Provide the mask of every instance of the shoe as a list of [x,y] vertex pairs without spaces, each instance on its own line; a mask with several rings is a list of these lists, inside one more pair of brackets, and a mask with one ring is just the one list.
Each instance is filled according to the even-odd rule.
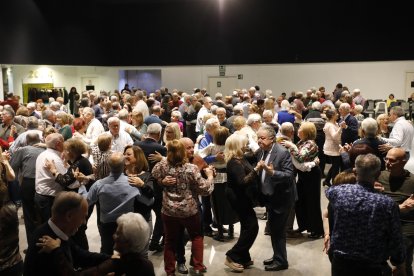
[[258,218],[261,220],[267,220],[268,218],[267,212],[265,212],[262,217]]
[[202,270],[196,270],[193,268],[191,268],[190,271],[190,275],[204,275],[205,272]]
[[289,239],[293,239],[300,238],[302,237],[302,233],[300,233],[292,231],[287,231],[286,234],[286,238]]
[[268,265],[273,264],[274,260],[273,258],[268,258],[270,259],[267,259],[263,261],[263,265],[266,265],[264,266]]
[[[204,274],[205,273],[207,272],[207,268],[203,263],[202,267],[203,265],[203,269],[201,270]],[[191,257],[190,262],[190,266],[194,267],[194,264]]]
[[177,273],[184,274],[188,274],[189,271],[185,263],[177,263],[177,265],[176,270],[179,272]]
[[288,265],[282,265],[274,263],[273,264],[267,265],[265,267],[265,271],[277,271],[284,270],[288,269]]
[[242,264],[244,268],[245,269],[251,268],[250,267],[250,266],[254,265],[254,261],[253,260],[249,260],[251,261]]
[[204,236],[213,237],[213,235],[214,233],[212,228],[210,227],[206,227],[203,232],[204,234]]
[[239,272],[243,272],[244,268],[244,266],[238,263],[236,263],[233,261],[227,256],[225,260],[224,264],[230,268],[234,271]]
[[161,252],[163,251],[163,247],[160,244],[156,243],[150,243],[148,250],[151,251]]
[[224,237],[222,233],[217,233],[217,234],[213,236],[213,239],[217,241],[223,242],[225,241]]
[[331,187],[331,184],[325,180],[323,182],[323,186]]
[[27,249],[24,249],[23,252],[25,254],[27,254]]
[[314,232],[310,232],[312,233],[308,235],[308,238],[315,239],[319,239],[323,237],[323,234],[316,233]]

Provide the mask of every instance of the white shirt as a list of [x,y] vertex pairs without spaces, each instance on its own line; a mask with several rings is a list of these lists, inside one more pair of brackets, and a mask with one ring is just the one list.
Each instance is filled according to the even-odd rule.
[[134,108],[135,109],[139,112],[141,112],[143,116],[143,120],[144,119],[149,116],[149,110],[147,105],[143,100],[139,100],[136,104]]
[[51,219],[49,219],[48,222],[48,224],[52,230],[56,235],[56,236],[62,240],[67,241],[69,238],[59,227],[55,225]]
[[389,138],[381,138],[383,139],[394,147],[400,147],[406,150],[407,151],[411,150],[411,144],[413,140],[414,136],[414,129],[412,124],[403,117],[398,117],[400,118],[396,119]]
[[63,174],[67,171],[60,156],[61,153],[53,149],[48,148],[38,156],[36,160],[36,168],[35,187],[36,193],[41,195],[54,196],[59,192],[63,190],[62,186],[55,182],[55,178],[49,170],[44,167],[46,158],[50,161],[54,160],[55,165],[58,173]]
[[196,132],[200,132],[202,127],[203,127],[204,123],[203,122],[203,118],[205,114],[210,113],[210,111],[204,106],[202,106],[199,111],[198,115],[197,116],[196,131]]
[[111,150],[115,152],[119,152],[122,153],[124,152],[124,148],[128,145],[133,145],[133,141],[131,137],[127,132],[119,130],[119,135],[116,137],[113,136],[110,131],[105,132],[112,135],[112,143]]
[[85,142],[89,144],[92,142],[94,142],[100,134],[105,132],[104,128],[102,124],[98,119],[94,118],[93,118],[89,124],[86,131],[86,139],[84,139]]

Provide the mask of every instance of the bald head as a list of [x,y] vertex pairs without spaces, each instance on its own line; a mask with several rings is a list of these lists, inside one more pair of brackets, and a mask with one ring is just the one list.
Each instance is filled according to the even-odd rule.
[[194,156],[194,143],[191,139],[187,137],[184,137],[179,139],[179,141],[184,145],[186,152],[187,158],[190,159]]
[[122,173],[124,169],[124,157],[122,153],[118,152],[115,152],[109,157],[108,164],[112,173],[117,174]]
[[409,158],[409,157],[403,148],[393,148],[388,151],[385,159],[386,161],[386,167],[388,171],[390,171],[391,175],[400,176],[404,174],[405,173],[404,168],[404,167],[407,162]]

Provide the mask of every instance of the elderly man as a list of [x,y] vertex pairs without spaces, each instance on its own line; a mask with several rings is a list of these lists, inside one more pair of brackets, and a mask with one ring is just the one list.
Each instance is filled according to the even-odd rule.
[[408,160],[407,159],[406,152],[401,148],[391,148],[385,157],[387,170],[381,172],[378,181],[382,186],[382,191],[393,199],[395,203],[399,205],[400,213],[400,219],[402,227],[403,238],[406,251],[406,258],[405,265],[406,275],[413,275],[412,265],[414,244],[414,198],[412,194],[414,190],[414,175],[404,169],[404,167]]
[[54,111],[49,109],[42,111],[42,119],[41,124],[43,128],[44,129],[45,129],[50,126],[53,127],[55,126],[56,120],[56,115]]
[[89,190],[87,198],[90,206],[91,205],[99,201],[100,211],[100,224],[98,224],[99,232],[101,236],[101,253],[112,254],[114,242],[112,237],[116,230],[117,226],[116,222],[117,218],[123,214],[134,211],[134,202],[136,198],[140,193],[139,189],[129,185],[128,178],[124,173],[124,158],[122,152],[114,152],[109,158],[108,163],[111,171],[109,176],[95,182]]
[[267,207],[270,232],[273,251],[273,256],[263,262],[266,271],[276,271],[288,269],[288,264],[286,246],[286,233],[285,229],[290,212],[294,205],[296,194],[294,185],[294,170],[289,152],[275,141],[276,134],[271,126],[263,126],[257,131],[258,141],[260,148],[255,154],[258,162],[255,168],[260,182],[261,201]]
[[120,120],[116,117],[112,117],[108,119],[108,123],[109,131],[105,133],[107,133],[112,135],[112,143],[111,150],[115,152],[119,152],[123,153],[126,146],[134,144],[133,143],[133,141],[131,137],[126,131],[122,130],[120,130]]
[[162,114],[161,107],[159,106],[153,106],[151,115],[147,116],[144,120],[144,123],[147,125],[154,124],[152,123],[157,123],[161,125],[165,124],[164,123],[160,118],[161,114]]
[[23,127],[20,125],[14,122],[15,113],[12,109],[8,108],[5,108],[1,113],[2,120],[2,124],[0,124],[0,136],[3,140],[7,141],[9,136],[10,136],[12,127],[15,128],[14,135],[13,133],[14,138],[17,138],[17,136],[25,131]]
[[34,102],[30,102],[27,104],[27,108],[29,112],[29,116],[33,116],[37,118],[37,119],[41,119],[41,118],[40,114],[36,111],[36,103]]
[[357,179],[357,184],[344,184],[331,187],[325,192],[332,208],[330,215],[333,227],[330,231],[330,249],[332,253],[332,275],[391,275],[391,270],[387,263],[387,259],[396,267],[397,273],[404,270],[405,251],[402,234],[398,207],[390,197],[377,193],[374,189],[374,184],[380,173],[381,164],[379,158],[371,154],[357,156],[355,164]]
[[55,182],[56,175],[54,175],[45,167],[46,161],[54,162],[57,172],[61,174],[65,174],[67,170],[66,169],[61,158],[61,155],[63,151],[63,147],[64,139],[62,135],[57,133],[52,133],[46,137],[45,141],[47,149],[41,153],[39,155],[36,160],[35,190],[35,202],[40,211],[41,223],[46,222],[50,218],[52,205],[56,195],[63,190],[62,186]]
[[358,122],[355,118],[355,117],[350,114],[350,105],[347,103],[342,103],[339,108],[339,112],[341,117],[339,124],[343,129],[342,131],[341,138],[341,142],[342,146],[346,144],[351,144],[356,140],[358,139]]
[[105,132],[105,130],[102,124],[99,120],[95,118],[95,113],[93,109],[89,107],[85,107],[82,112],[83,120],[84,118],[87,127],[84,141],[88,144],[93,143],[101,133]]
[[196,133],[201,134],[202,131],[204,127],[203,121],[204,115],[211,112],[211,108],[213,103],[212,99],[209,97],[204,97],[203,101],[203,105],[199,111],[197,117],[196,130],[195,128]]
[[[155,123],[149,125],[147,129],[147,134],[146,138],[142,141],[136,141],[134,145],[138,146],[142,149],[149,164],[149,170],[151,171],[157,162],[153,160],[149,156],[159,152],[162,156],[166,156],[167,152],[166,148],[159,144],[161,137],[162,128],[160,124]],[[159,242],[163,234],[163,225],[161,217],[162,199],[162,192],[163,194],[162,186],[154,183],[154,199],[153,210],[156,216],[156,219],[152,236],[151,241],[149,246],[149,250],[161,252],[163,249]]]
[[26,140],[27,146],[21,148],[14,153],[11,158],[10,163],[16,175],[21,180],[20,185],[20,192],[22,200],[24,220],[27,240],[29,243],[32,239],[32,236],[35,229],[38,224],[38,219],[39,215],[35,206],[34,197],[35,199],[35,187],[36,165],[37,157],[46,149],[40,144],[40,138],[38,134],[34,133],[30,133],[26,135]]
[[40,140],[43,140],[43,133],[42,131],[38,129],[39,125],[38,120],[36,117],[32,116],[28,118],[27,131],[26,131],[22,133],[17,137],[12,145],[11,145],[9,149],[12,154],[18,149],[27,145],[26,142],[26,136],[29,134],[33,133],[39,136]]
[[391,108],[389,115],[389,119],[391,123],[395,123],[390,134],[389,138],[382,138],[394,147],[399,147],[403,148],[407,152],[411,150],[411,146],[414,136],[414,129],[412,123],[406,120],[404,116],[404,109],[400,106],[395,106]]
[[106,275],[112,267],[112,262],[107,255],[96,253],[92,253],[81,248],[74,243],[70,238],[85,221],[88,214],[88,202],[80,195],[73,192],[62,192],[57,195],[52,207],[52,217],[45,223],[36,229],[33,235],[34,238],[30,241],[24,264],[24,275],[30,276],[45,275],[73,275],[80,274],[79,268],[88,270],[82,272],[86,275]]

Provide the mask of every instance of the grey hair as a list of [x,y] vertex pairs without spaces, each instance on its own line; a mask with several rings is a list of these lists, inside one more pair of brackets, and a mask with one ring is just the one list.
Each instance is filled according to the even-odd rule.
[[283,100],[281,103],[281,108],[282,110],[286,110],[290,108],[290,104],[288,100]]
[[376,156],[372,154],[368,154],[364,155],[360,155],[356,158],[355,163],[355,165],[357,177],[358,182],[367,182],[372,183],[376,180],[379,175],[381,166],[381,162],[379,158]]
[[355,105],[354,109],[356,112],[361,113],[363,110],[363,106],[361,105]]
[[128,118],[128,114],[129,115],[127,110],[125,109],[121,109],[118,113],[118,117],[120,120],[124,120]]
[[221,100],[223,96],[222,93],[216,93],[215,96],[216,101],[217,100]]
[[205,129],[207,129],[205,130],[210,129],[215,126],[220,126],[220,124],[219,120],[215,117],[208,119],[205,124]]
[[27,104],[27,108],[34,109],[36,109],[36,103],[34,102],[30,102]]
[[45,109],[42,113],[42,117],[43,119],[47,119],[54,115],[56,113],[52,110],[48,109],[46,111]]
[[262,131],[262,130],[267,132],[269,138],[270,137],[275,137],[276,135],[275,131],[273,127],[268,125],[264,125],[266,126],[261,126],[258,131]]
[[162,129],[161,125],[158,123],[154,123],[150,124],[147,128],[147,134],[160,134]]
[[63,142],[64,140],[63,136],[59,133],[51,133],[53,134],[49,134],[46,138],[45,141],[47,148],[56,149],[56,144],[59,142]]
[[294,133],[294,127],[292,123],[288,122],[283,122],[281,126],[280,131],[281,134],[287,136],[291,134],[293,131]]
[[178,117],[180,120],[182,116],[180,111],[176,110],[175,110],[171,112],[171,116]]
[[39,125],[38,123],[38,119],[34,116],[31,116],[29,117],[28,118],[27,128],[29,129],[37,129]]
[[361,127],[365,134],[367,138],[373,138],[376,136],[378,129],[378,124],[376,120],[372,118],[367,118],[363,120],[361,124]]
[[404,111],[402,107],[400,106],[395,106],[391,108],[390,112],[393,111],[393,113],[397,115],[399,117],[403,116],[404,115]]
[[273,115],[273,111],[269,110],[264,110],[263,113],[263,117],[267,116],[271,116],[273,119],[274,113]]
[[346,110],[348,113],[350,110],[350,105],[347,103],[341,103],[339,108]]
[[117,123],[121,122],[120,121],[118,117],[110,117],[107,122],[108,122],[108,125],[112,125],[111,124],[116,122]]
[[139,99],[143,99],[144,95],[144,94],[142,90],[138,90],[135,94],[135,96]]
[[89,107],[85,107],[82,112],[83,114],[87,113],[85,114],[90,114],[94,117],[95,117],[95,113],[93,109]]
[[243,115],[243,110],[241,105],[238,105],[234,106],[233,110],[233,114],[236,115]]
[[128,252],[123,253],[128,253],[130,252],[135,253],[139,253],[144,250],[145,247],[149,240],[150,232],[150,228],[147,222],[141,214],[129,212],[118,217],[117,221],[118,227],[120,227],[122,235],[125,240],[129,246]]
[[124,169],[124,157],[122,153],[118,152],[115,152],[111,154],[108,160],[108,164],[112,173],[122,173]]
[[313,110],[320,110],[321,108],[321,103],[318,101],[314,101],[316,102],[313,102],[311,107],[312,107]]
[[203,102],[204,104],[212,100],[211,99],[210,97],[209,97],[204,97]]
[[254,113],[249,115],[247,120],[246,123],[248,125],[250,125],[255,122],[260,121],[261,121],[262,118],[261,118],[260,114]]
[[59,102],[55,101],[53,102],[52,103],[51,101],[50,106],[55,108],[60,109],[61,106]]

